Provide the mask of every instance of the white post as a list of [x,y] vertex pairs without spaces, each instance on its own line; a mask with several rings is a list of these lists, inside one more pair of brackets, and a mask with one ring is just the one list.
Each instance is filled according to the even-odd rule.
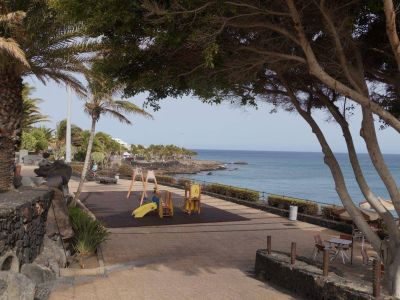
[[69,88],[67,88],[67,95],[68,93],[67,100],[67,115],[66,134],[66,156],[65,161],[68,163],[72,162],[71,161],[71,101],[71,92]]

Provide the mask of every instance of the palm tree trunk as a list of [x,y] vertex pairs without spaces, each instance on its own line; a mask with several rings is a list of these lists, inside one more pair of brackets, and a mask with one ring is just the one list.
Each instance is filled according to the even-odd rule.
[[86,176],[89,165],[94,137],[95,133],[96,122],[97,122],[95,118],[92,117],[92,122],[90,135],[87,148],[85,160],[79,184],[78,189],[75,195],[74,200],[79,199],[83,186]]
[[0,75],[0,191],[7,191],[13,188],[13,172],[15,151],[18,149],[21,133],[22,113],[23,102],[22,97],[22,78],[11,73],[1,72]]

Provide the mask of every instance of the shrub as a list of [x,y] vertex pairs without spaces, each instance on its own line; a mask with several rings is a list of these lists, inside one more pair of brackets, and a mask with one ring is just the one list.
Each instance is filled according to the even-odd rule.
[[106,240],[109,233],[105,227],[98,220],[94,220],[86,213],[80,209],[76,207],[69,207],[69,213],[70,221],[75,234],[73,240],[73,246],[76,252],[80,255],[86,255],[94,253],[99,245]]
[[157,182],[161,183],[172,184],[176,184],[176,179],[170,176],[158,175],[156,176]]
[[133,169],[131,165],[126,164],[122,164],[118,169],[118,173],[121,175],[126,176],[132,176]]
[[336,214],[334,213],[339,209],[344,207],[335,206],[337,205],[333,205],[331,206],[323,206],[321,210],[322,216],[326,219],[334,220],[338,219]]
[[177,180],[178,185],[179,185],[184,187],[189,185],[193,182],[191,180],[183,178],[181,178]]
[[280,208],[288,210],[291,205],[298,206],[298,212],[301,213],[309,215],[317,215],[318,213],[318,205],[315,203],[307,200],[289,197],[278,195],[269,195],[268,198],[268,204],[271,206]]
[[218,184],[211,184],[204,186],[204,190],[213,193],[239,199],[257,202],[259,199],[259,192],[251,190],[240,188],[234,187]]
[[81,174],[83,169],[83,164],[75,164],[71,163],[70,165],[72,169],[73,173]]
[[387,226],[383,221],[382,219],[378,219],[376,223],[377,233],[379,237],[383,240],[388,237],[389,234],[388,233]]
[[91,154],[91,158],[95,163],[100,164],[102,165],[105,159],[105,157],[104,153],[100,152],[92,152]]

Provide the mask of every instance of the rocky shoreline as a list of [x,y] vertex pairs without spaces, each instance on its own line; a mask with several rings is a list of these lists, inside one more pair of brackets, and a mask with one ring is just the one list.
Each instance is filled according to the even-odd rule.
[[160,174],[170,175],[177,174],[196,174],[200,172],[206,172],[220,170],[224,170],[228,168],[221,162],[208,160],[202,160],[184,159],[186,160],[162,161],[163,162],[157,161],[152,162],[144,161],[136,161],[131,163],[135,167],[140,167],[146,169],[156,170]]

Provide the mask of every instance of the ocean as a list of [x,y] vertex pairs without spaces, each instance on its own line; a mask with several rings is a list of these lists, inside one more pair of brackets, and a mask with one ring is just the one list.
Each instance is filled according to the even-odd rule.
[[[322,153],[306,152],[247,151],[223,150],[194,150],[199,154],[194,158],[205,160],[215,160],[226,164],[228,170],[213,171],[211,175],[207,175],[208,171],[193,175],[184,175],[184,177],[210,182],[220,183],[269,193],[302,198],[324,203],[341,205],[341,202],[335,190],[334,182],[329,169],[324,163]],[[367,154],[360,154],[359,159],[367,181],[372,191],[378,196],[389,199],[386,189],[372,165]],[[349,192],[355,203],[365,200],[355,180],[347,154],[340,153],[336,155],[344,174]],[[400,184],[400,155],[390,154],[385,155],[386,162],[391,170],[398,184]],[[232,162],[245,161],[247,165],[232,164]]]

